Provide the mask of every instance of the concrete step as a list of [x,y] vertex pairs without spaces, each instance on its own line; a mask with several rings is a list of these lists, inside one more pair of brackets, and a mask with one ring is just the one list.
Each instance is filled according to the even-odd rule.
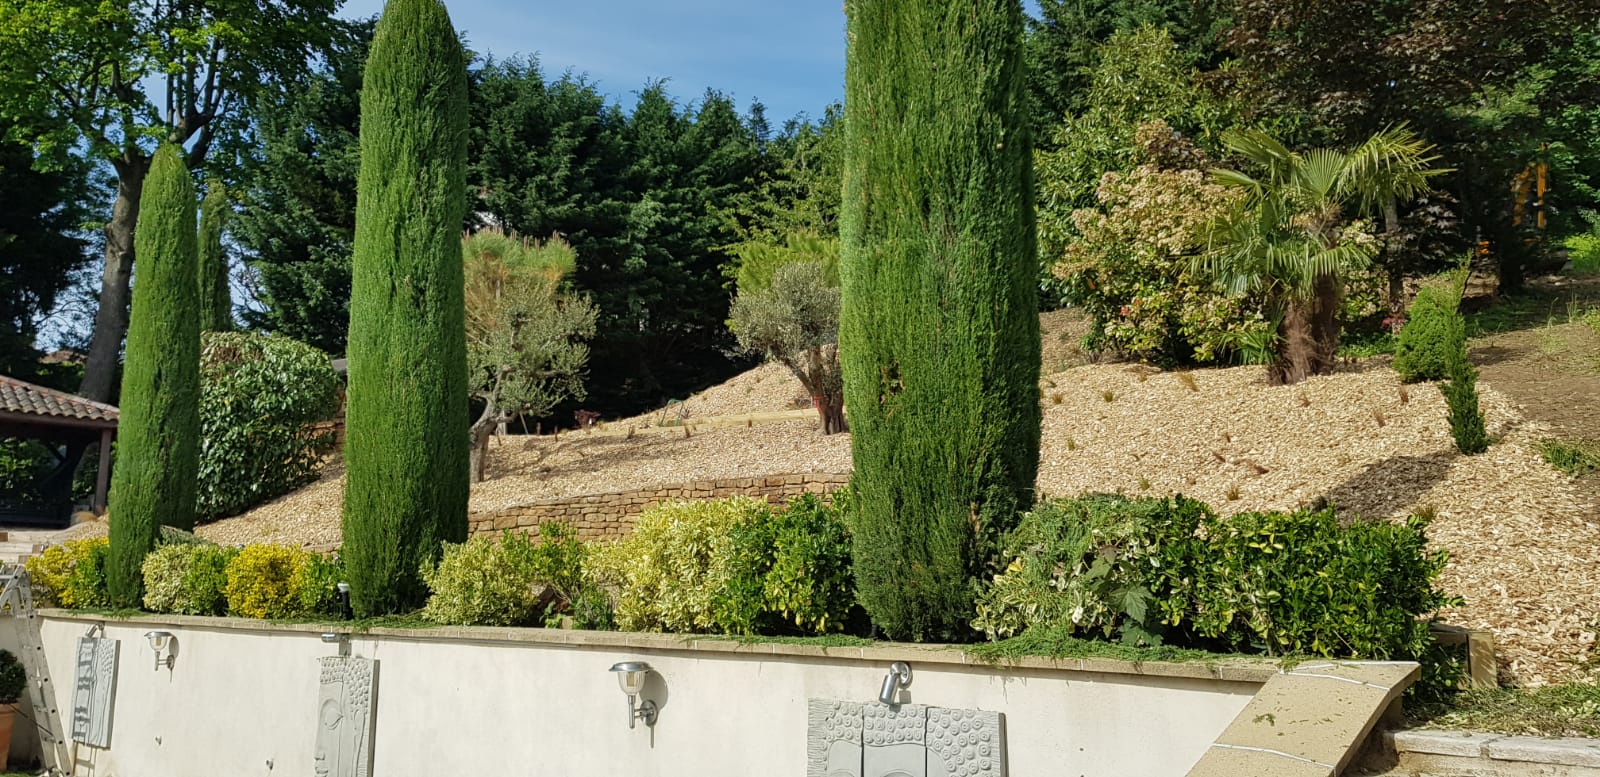
[[1517,736],[1472,732],[1419,729],[1378,734],[1374,736],[1360,766],[1349,774],[1372,777],[1600,777],[1600,740]]
[[38,543],[8,540],[0,540],[0,559],[7,562],[23,560],[42,552],[45,546],[43,543]]

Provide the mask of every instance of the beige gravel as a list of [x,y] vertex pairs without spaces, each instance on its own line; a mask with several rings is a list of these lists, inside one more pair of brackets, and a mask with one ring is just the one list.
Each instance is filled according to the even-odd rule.
[[[1490,431],[1501,439],[1482,457],[1456,456],[1449,435],[1443,398],[1432,384],[1401,387],[1383,358],[1295,386],[1268,387],[1259,368],[1216,369],[1184,374],[1126,365],[1087,365],[1052,374],[1040,382],[1044,416],[1039,489],[1050,496],[1113,490],[1136,496],[1185,493],[1226,512],[1296,508],[1326,497],[1347,514],[1399,518],[1425,506],[1437,512],[1430,536],[1453,556],[1442,583],[1468,603],[1446,616],[1455,624],[1495,631],[1505,680],[1531,684],[1571,678],[1580,672],[1574,663],[1593,644],[1591,625],[1600,620],[1600,533],[1596,507],[1581,500],[1570,481],[1543,463],[1533,445],[1548,430],[1524,419],[1514,402],[1479,382]],[[820,436],[813,420],[695,429],[710,416],[791,409],[804,392],[785,370],[768,365],[690,399],[689,429],[656,427],[652,416],[608,424],[612,433],[513,438],[491,451],[491,478],[473,489],[472,510],[494,510],[545,498],[714,478],[808,471],[843,472],[850,469],[848,436]],[[336,544],[342,473],[333,468],[319,483],[242,516],[203,527],[200,534],[223,542],[286,541],[315,546]],[[619,425],[637,428],[632,438],[614,433]]]

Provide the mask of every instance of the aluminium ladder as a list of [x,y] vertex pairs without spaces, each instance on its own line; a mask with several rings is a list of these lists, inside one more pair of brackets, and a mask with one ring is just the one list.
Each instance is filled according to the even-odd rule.
[[71,759],[66,742],[61,732],[57,699],[45,659],[37,614],[28,573],[22,563],[7,563],[0,567],[0,612],[9,612],[16,621],[22,664],[27,674],[28,699],[33,709],[33,721],[39,732],[41,747],[41,759],[51,775],[70,775]]

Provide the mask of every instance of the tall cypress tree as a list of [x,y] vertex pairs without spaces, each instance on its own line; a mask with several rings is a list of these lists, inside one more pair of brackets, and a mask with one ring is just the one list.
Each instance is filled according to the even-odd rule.
[[467,534],[468,426],[461,234],[466,206],[467,77],[465,56],[444,6],[437,0],[389,0],[377,26],[364,76],[348,357],[349,373],[343,549],[355,612],[361,616],[407,611],[422,606],[426,592],[419,575],[420,564],[438,557],[441,541],[463,542]]
[[161,524],[187,529],[193,528],[198,461],[199,343],[195,192],[178,147],[165,143],[154,156],[142,192],[135,251],[138,257],[121,394],[117,460],[110,492],[110,548],[106,573],[110,597],[117,606],[136,607],[141,604],[141,562],[155,544]]
[[229,207],[226,190],[222,182],[213,180],[209,183],[206,196],[202,202],[198,240],[200,265],[198,277],[202,329],[206,331],[231,331],[233,327],[227,258],[222,245],[223,230]]
[[1039,345],[1035,281],[1037,271],[1027,102],[1021,44],[1023,14],[1018,0],[847,0],[849,49],[846,76],[846,155],[841,223],[843,292],[840,339],[855,466],[855,572],[860,600],[878,626],[894,638],[953,639],[969,633],[975,577],[989,571],[999,537],[1030,502],[1038,461],[1040,411],[1038,399]]

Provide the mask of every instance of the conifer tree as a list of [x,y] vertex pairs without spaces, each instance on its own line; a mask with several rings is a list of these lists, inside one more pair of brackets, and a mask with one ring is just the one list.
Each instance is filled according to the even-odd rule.
[[137,607],[142,602],[141,562],[156,542],[161,524],[187,530],[193,528],[198,460],[199,346],[200,312],[198,303],[195,192],[178,147],[167,143],[156,152],[143,187],[135,250],[138,257],[120,401],[117,460],[109,496],[110,546],[106,571],[108,591],[114,606]]
[[201,264],[198,276],[202,329],[206,331],[232,331],[233,323],[227,259],[222,243],[222,237],[229,206],[225,186],[219,181],[211,181],[201,207],[199,234],[199,260]]
[[468,488],[468,419],[461,241],[466,199],[467,83],[466,58],[445,8],[438,0],[389,0],[377,26],[363,81],[350,325],[343,552],[354,611],[361,617],[414,610],[422,605],[427,594],[418,569],[438,557],[443,541],[465,541]]
[[849,48],[846,76],[846,155],[842,212],[842,302],[840,342],[855,464],[855,571],[860,600],[877,625],[893,638],[953,639],[969,633],[976,576],[988,573],[999,538],[1030,503],[1039,447],[1037,272],[1028,112],[1021,44],[1024,17],[1018,0],[951,3],[940,0],[847,0]]

